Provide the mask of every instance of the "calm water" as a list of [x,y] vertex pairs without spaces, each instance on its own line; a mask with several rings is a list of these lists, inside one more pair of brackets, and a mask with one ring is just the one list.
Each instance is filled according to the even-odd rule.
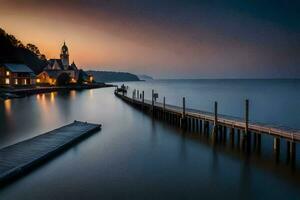
[[[275,161],[272,151],[272,138],[264,137],[262,141],[263,146],[261,155],[254,155],[246,156],[236,148],[232,149],[224,145],[210,146],[205,137],[189,133],[184,133],[164,123],[155,120],[128,105],[113,95],[113,88],[100,89],[77,92],[44,94],[21,99],[7,100],[0,103],[0,148],[77,120],[100,123],[104,126],[101,131],[93,135],[56,158],[24,177],[4,188],[0,189],[0,199],[139,199],[163,199],[167,198],[184,199],[208,198],[255,199],[275,198],[296,199],[300,194],[300,183],[299,166],[294,169],[285,163],[284,144],[280,161]],[[300,99],[300,81],[229,80],[193,81],[174,80],[170,81],[136,82],[128,83],[131,89],[135,88],[146,91],[146,97],[150,98],[151,88],[156,89],[161,99],[165,95],[168,103],[180,105],[182,96],[186,96],[188,107],[211,111],[215,100],[219,101],[220,113],[243,116],[243,104],[245,97],[250,99],[251,120],[264,122],[275,123],[300,129],[300,111],[299,107]],[[297,160],[298,166],[300,152],[298,146]]]

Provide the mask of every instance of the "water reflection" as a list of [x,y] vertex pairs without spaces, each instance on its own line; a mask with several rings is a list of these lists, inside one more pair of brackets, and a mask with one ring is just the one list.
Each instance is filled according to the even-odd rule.
[[[229,142],[212,145],[206,134],[193,133],[189,132],[184,133],[180,130],[146,115],[126,104],[114,96],[111,89],[101,89],[97,90],[68,93],[52,93],[20,99],[12,100],[10,107],[14,127],[10,128],[7,120],[5,103],[0,102],[1,119],[0,132],[1,136],[0,145],[9,144],[22,139],[31,137],[70,122],[76,119],[90,121],[103,124],[102,134],[96,134],[80,143],[74,148],[64,153],[52,161],[7,188],[0,189],[0,196],[4,199],[22,199],[23,197],[43,199],[78,199],[94,197],[98,198],[111,199],[112,195],[117,199],[129,198],[134,199],[159,199],[159,197],[168,197],[174,199],[199,199],[205,197],[235,199],[240,190],[240,197],[255,196],[267,185],[272,185],[273,190],[266,190],[258,197],[275,197],[279,194],[285,194],[287,199],[295,199],[295,194],[300,195],[299,189],[299,171],[292,173],[289,167],[280,163],[276,165],[273,159],[253,153],[247,158],[236,143],[233,147]],[[262,138],[262,152],[271,147],[267,139]]]
[[6,100],[4,101],[5,113],[7,117],[10,117],[11,115],[11,111],[12,113],[11,108],[11,100]]
[[58,94],[54,92],[51,92],[50,95],[51,95],[50,99],[51,103],[55,103],[55,96]]
[[70,91],[70,96],[73,101],[76,97],[76,92],[77,91],[74,90]]

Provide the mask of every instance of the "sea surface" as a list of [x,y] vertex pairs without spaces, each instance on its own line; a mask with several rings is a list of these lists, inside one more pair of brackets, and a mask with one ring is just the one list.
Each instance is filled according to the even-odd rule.
[[[204,135],[184,132],[165,123],[154,119],[125,103],[113,95],[114,87],[100,89],[54,93],[36,95],[24,98],[0,101],[0,148],[10,145],[72,122],[78,120],[102,124],[102,130],[86,139],[27,175],[0,190],[0,199],[23,199],[133,199],[243,199],[297,199],[300,195],[300,146],[297,144],[296,164],[292,166],[286,162],[286,144],[282,139],[280,158],[275,158],[272,148],[272,138],[268,136],[262,137],[262,148],[261,153],[246,154],[236,147],[233,148],[226,144],[219,144],[213,147]],[[150,99],[152,88],[159,94],[158,102],[165,96],[167,104],[182,105],[182,97],[186,97],[188,107],[206,111],[213,111],[213,101],[218,101],[219,113],[243,118],[245,99],[250,99],[250,120],[260,122],[300,129],[300,80],[158,80],[144,82],[128,82],[130,96],[133,89],[144,90],[146,98]]]

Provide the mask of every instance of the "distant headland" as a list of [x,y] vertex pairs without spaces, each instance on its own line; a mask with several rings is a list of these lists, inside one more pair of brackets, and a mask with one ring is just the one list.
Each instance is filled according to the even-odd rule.
[[139,77],[136,75],[131,73],[125,72],[121,72],[105,71],[101,71],[89,70],[91,71],[86,71],[94,77],[95,81],[100,82],[119,82],[136,81],[140,81]]

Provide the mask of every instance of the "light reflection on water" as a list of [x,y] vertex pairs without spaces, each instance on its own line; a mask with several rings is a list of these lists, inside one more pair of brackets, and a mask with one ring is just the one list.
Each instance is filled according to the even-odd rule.
[[[196,134],[186,133],[165,123],[152,119],[147,115],[133,108],[113,95],[113,88],[82,91],[73,91],[69,93],[52,93],[11,100],[7,103],[0,103],[0,139],[0,146],[2,147],[58,127],[74,120],[80,120],[103,124],[103,130],[88,138],[58,157],[16,182],[0,191],[0,196],[4,199],[106,199],[116,198],[121,199],[159,199],[171,198],[176,199],[199,198],[229,198],[233,199],[274,198],[283,198],[292,199],[299,194],[299,173],[291,170],[283,161],[277,164],[268,157],[254,155],[248,158],[237,149],[232,149],[225,145],[218,145],[213,148],[209,143],[206,137]],[[272,149],[272,144],[265,140],[263,153],[269,151],[264,149]]]

